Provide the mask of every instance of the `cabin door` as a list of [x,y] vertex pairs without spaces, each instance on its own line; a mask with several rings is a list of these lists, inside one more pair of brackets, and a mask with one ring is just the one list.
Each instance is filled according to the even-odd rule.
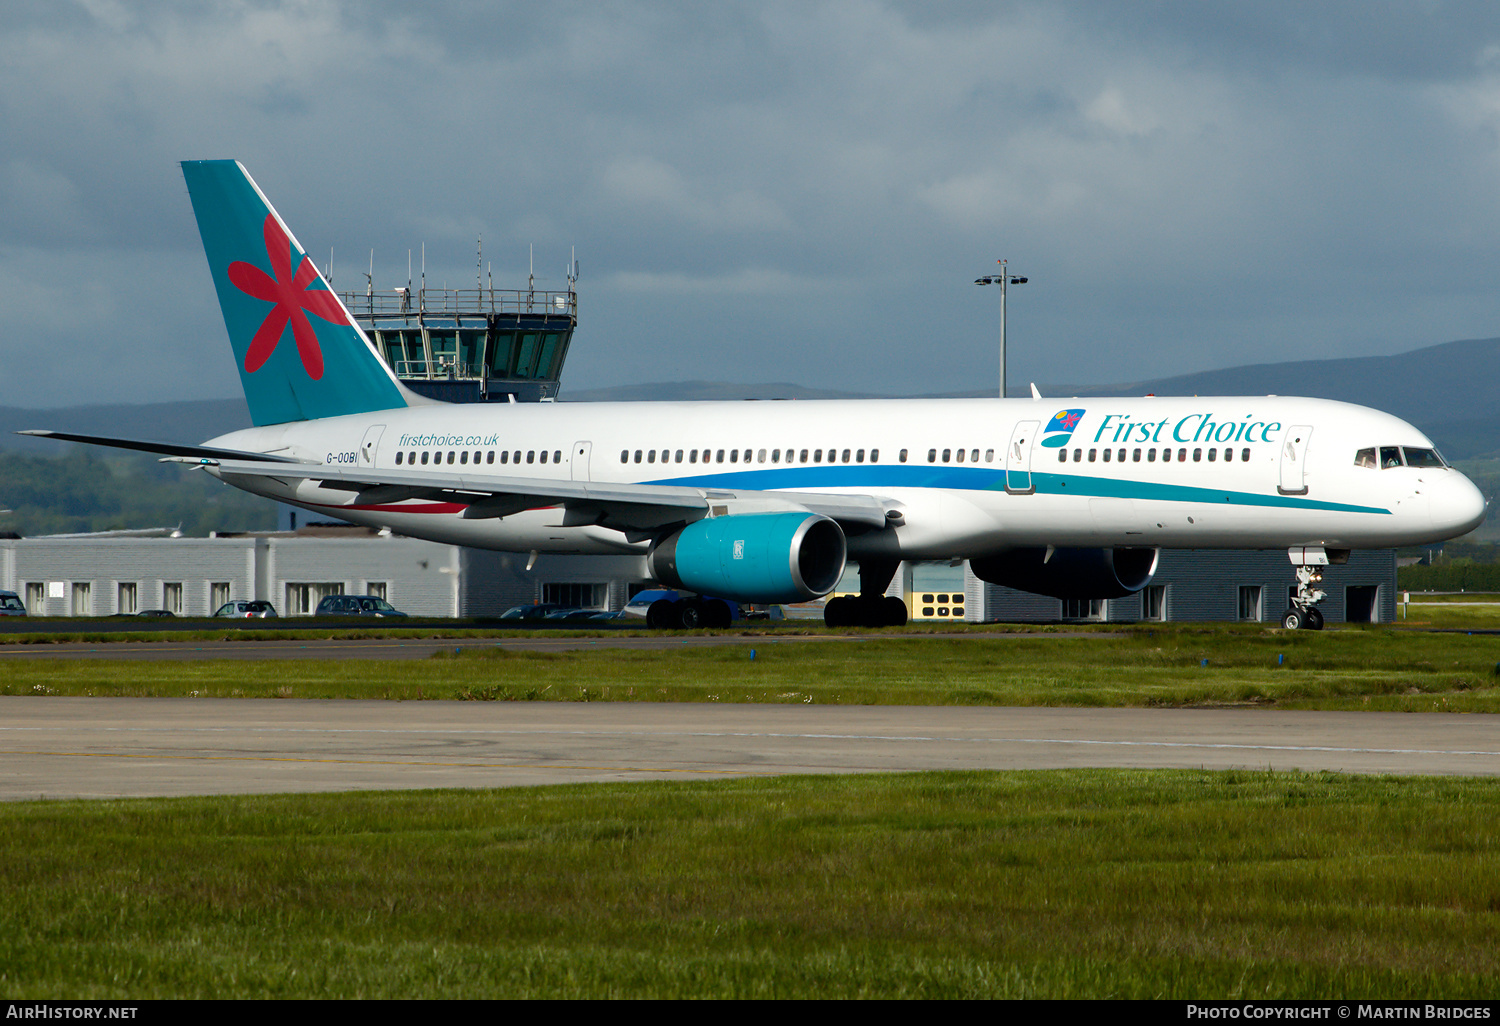
[[378,444],[384,429],[384,425],[376,425],[367,429],[361,444],[359,457],[361,466],[368,467],[374,467],[378,448]]
[[1027,421],[1016,424],[1006,454],[1006,476],[1005,483],[1006,491],[1013,494],[1031,494],[1034,490],[1031,474],[1031,461],[1034,441],[1039,428],[1039,421]]
[[1298,425],[1290,428],[1284,437],[1281,450],[1279,493],[1286,495],[1307,495],[1308,489],[1305,478],[1305,463],[1312,427],[1307,425]]
[[578,441],[573,444],[571,453],[570,462],[571,479],[575,481],[590,481],[590,473],[591,441]]

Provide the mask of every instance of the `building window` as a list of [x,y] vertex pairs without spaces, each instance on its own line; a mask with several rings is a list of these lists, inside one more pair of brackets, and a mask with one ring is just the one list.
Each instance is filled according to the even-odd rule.
[[308,616],[313,614],[324,597],[331,595],[341,595],[345,592],[343,582],[321,582],[313,583],[289,582],[286,585],[286,607],[290,616]]
[[34,616],[46,615],[46,591],[45,584],[40,582],[30,582],[25,585],[25,604],[29,613]]
[[1166,585],[1152,585],[1145,588],[1143,594],[1143,616],[1145,620],[1162,621],[1167,620],[1166,611]]
[[163,608],[175,615],[181,615],[183,611],[183,586],[181,582],[169,582],[163,584]]
[[91,586],[90,582],[77,582],[72,585],[71,592],[72,599],[71,612],[73,616],[92,616]]
[[133,582],[120,582],[117,586],[117,607],[116,612],[122,614],[133,614],[138,612],[138,599],[137,584]]
[[231,584],[227,582],[219,582],[210,584],[210,610],[216,610],[221,606],[231,600]]
[[1262,588],[1258,586],[1239,586],[1238,591],[1238,619],[1242,621],[1260,621],[1262,617]]
[[388,597],[388,582],[384,581],[366,581],[366,593],[371,596],[376,598],[385,599]]
[[606,607],[608,598],[608,583],[568,583],[544,583],[542,587],[542,602],[548,604],[554,604],[571,608],[602,609]]
[[1107,610],[1106,601],[1101,599],[1066,599],[1061,601],[1061,615],[1062,619],[1101,621],[1105,619]]

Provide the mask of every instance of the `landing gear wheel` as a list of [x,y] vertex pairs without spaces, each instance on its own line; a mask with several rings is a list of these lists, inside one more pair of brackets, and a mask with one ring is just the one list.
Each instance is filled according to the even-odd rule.
[[659,630],[670,629],[678,625],[673,601],[664,598],[655,601],[647,609],[646,621],[648,629]]
[[886,596],[883,601],[883,610],[884,614],[883,621],[885,626],[904,627],[908,621],[909,616],[907,606],[903,599],[893,596]]
[[1315,607],[1309,607],[1305,612],[1305,628],[1314,631],[1323,630],[1324,622],[1323,614]]
[[681,609],[675,610],[681,627],[688,630],[697,630],[709,625],[707,611],[701,602],[693,601],[680,601]]
[[704,603],[706,618],[705,626],[712,628],[728,628],[732,621],[730,609],[727,603],[721,600],[712,599]]
[[1288,630],[1299,630],[1305,625],[1306,619],[1304,612],[1296,608],[1289,608],[1281,619],[1281,623],[1284,628]]
[[841,596],[829,600],[825,606],[825,626],[832,628],[843,628],[857,625],[857,602],[850,596]]

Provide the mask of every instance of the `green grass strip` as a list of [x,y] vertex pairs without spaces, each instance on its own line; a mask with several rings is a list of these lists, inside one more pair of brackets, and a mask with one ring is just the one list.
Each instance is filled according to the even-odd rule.
[[1232,772],[1077,770],[621,784],[503,790],[25,803],[0,806],[0,989],[7,998],[472,997],[1492,998],[1500,971],[1500,781]]

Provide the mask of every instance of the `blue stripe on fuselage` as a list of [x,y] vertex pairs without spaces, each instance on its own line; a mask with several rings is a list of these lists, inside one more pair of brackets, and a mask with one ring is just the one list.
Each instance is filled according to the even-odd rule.
[[[864,492],[893,488],[931,488],[964,491],[1004,491],[1006,474],[1003,468],[965,468],[937,465],[825,465],[819,466],[724,472],[640,482],[707,488],[735,488],[761,490],[805,490],[827,488]],[[1030,478],[1037,494],[1072,495],[1218,504],[1325,511],[1391,514],[1389,509],[1288,496],[1143,481],[1031,471]]]

